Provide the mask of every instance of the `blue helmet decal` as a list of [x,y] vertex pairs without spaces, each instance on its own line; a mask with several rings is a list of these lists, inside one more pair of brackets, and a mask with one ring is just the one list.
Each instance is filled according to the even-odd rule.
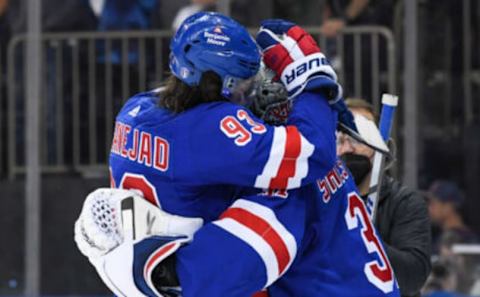
[[170,57],[170,69],[174,75],[185,83],[190,86],[195,86],[199,84],[202,73],[208,71],[212,71],[219,75],[222,81],[228,78],[234,77],[240,79],[246,79],[251,77],[257,73],[260,65],[261,55],[259,48],[253,39],[245,28],[232,19],[219,13],[209,12],[199,12],[186,19],[179,28],[171,42],[170,47],[171,52]]

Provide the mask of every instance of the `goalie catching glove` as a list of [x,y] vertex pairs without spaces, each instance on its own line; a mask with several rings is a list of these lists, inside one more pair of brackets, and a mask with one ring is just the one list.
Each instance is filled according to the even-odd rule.
[[106,285],[118,296],[178,296],[178,282],[176,278],[174,253],[181,245],[190,242],[193,235],[203,224],[203,220],[199,218],[188,218],[169,214],[148,202],[143,197],[132,191],[104,188],[95,191],[88,195],[84,203],[81,214],[75,224],[75,241],[82,254],[86,256],[96,269],[99,275]]

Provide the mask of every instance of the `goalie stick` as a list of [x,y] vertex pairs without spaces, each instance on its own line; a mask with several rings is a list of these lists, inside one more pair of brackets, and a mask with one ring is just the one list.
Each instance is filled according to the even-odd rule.
[[[367,200],[367,209],[373,223],[375,223],[379,197],[384,173],[384,168],[386,159],[386,155],[376,151],[374,157],[372,172],[369,188],[369,194]],[[384,141],[387,142],[390,136],[391,129],[393,125],[393,119],[395,110],[398,104],[398,96],[387,94],[382,94],[382,107],[379,125],[380,133]]]

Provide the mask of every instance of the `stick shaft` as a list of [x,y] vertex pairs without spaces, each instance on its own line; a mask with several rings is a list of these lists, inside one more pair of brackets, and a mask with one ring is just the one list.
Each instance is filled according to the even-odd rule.
[[[375,222],[379,198],[380,200],[380,191],[384,172],[385,156],[379,152],[375,152],[369,190],[370,193],[367,199],[367,209],[369,212],[372,222]],[[382,109],[380,118],[379,129],[382,137],[384,141],[388,141],[393,124],[393,120],[396,107],[398,103],[398,97],[390,94],[383,94],[382,99]]]

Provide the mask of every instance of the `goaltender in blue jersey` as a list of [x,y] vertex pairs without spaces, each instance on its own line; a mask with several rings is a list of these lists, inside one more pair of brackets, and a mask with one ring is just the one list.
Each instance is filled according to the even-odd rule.
[[[88,233],[88,224],[82,225],[81,215],[76,239],[80,249],[96,267],[101,277],[116,294],[121,295],[166,296],[177,294],[171,287],[180,284],[183,296],[354,296],[399,296],[393,271],[364,206],[346,169],[336,156],[335,131],[338,114],[327,91],[336,87],[336,78],[312,38],[297,26],[281,21],[272,21],[264,24],[257,40],[263,49],[264,61],[275,72],[286,88],[290,97],[294,98],[286,126],[269,126],[238,103],[249,101],[245,96],[237,97],[233,85],[247,89],[250,82],[236,79],[232,69],[217,70],[216,74],[222,78],[222,96],[230,100],[215,100],[180,110],[170,105],[162,92],[150,92],[137,95],[128,101],[117,117],[110,159],[111,183],[114,188],[137,190],[158,210],[184,217],[201,218],[204,223],[190,238],[152,233],[147,237],[126,241],[127,230],[120,231],[118,244],[93,255],[81,247],[98,248],[99,244]],[[171,68],[176,77],[189,86],[206,77],[185,65],[182,59],[195,49],[195,44],[203,42],[210,45],[196,54],[208,55],[210,47],[224,47],[235,40],[247,47],[250,41],[242,27],[224,16],[210,13],[200,13],[186,20],[172,42]],[[183,53],[179,55],[175,45],[191,30],[200,32],[201,41],[180,47]],[[166,282],[159,270],[174,274],[178,283]],[[242,61],[246,65],[255,65],[254,55],[248,55],[253,61]],[[303,65],[314,66],[299,72],[295,70]],[[121,261],[126,270],[109,268],[119,266]],[[282,40],[274,38],[280,34],[285,35]],[[208,59],[208,63],[215,63],[215,59]],[[114,189],[109,196],[117,195]],[[201,68],[201,61],[194,65]]]

